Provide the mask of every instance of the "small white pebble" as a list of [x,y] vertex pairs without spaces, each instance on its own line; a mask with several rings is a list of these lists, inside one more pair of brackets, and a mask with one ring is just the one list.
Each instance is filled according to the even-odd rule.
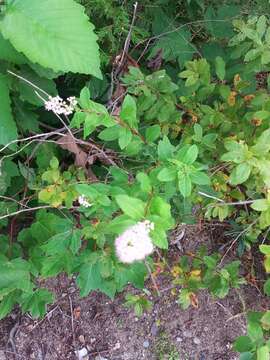
[[79,360],[85,360],[86,355],[87,357],[88,352],[86,348],[85,347],[81,349],[76,351],[77,352],[75,352],[78,359]]
[[143,342],[143,346],[144,348],[148,348],[150,345],[149,341],[147,340]]
[[121,345],[119,341],[115,344],[115,345],[113,349],[113,350],[117,350],[120,349]]

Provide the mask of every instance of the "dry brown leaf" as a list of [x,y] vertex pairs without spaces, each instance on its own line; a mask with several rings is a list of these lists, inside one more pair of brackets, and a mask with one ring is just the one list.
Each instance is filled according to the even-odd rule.
[[67,134],[63,136],[57,141],[57,143],[62,149],[67,150],[75,155],[75,166],[84,168],[87,173],[89,178],[93,180],[97,180],[96,176],[94,174],[90,168],[87,168],[88,158],[88,154],[77,144],[75,139],[69,134]]

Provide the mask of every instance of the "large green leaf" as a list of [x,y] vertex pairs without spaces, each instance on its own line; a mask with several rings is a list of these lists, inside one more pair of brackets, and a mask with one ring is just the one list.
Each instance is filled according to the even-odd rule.
[[141,220],[144,216],[145,208],[146,204],[142,201],[139,199],[135,198],[125,195],[119,195],[117,196],[116,197],[116,201],[119,206],[123,212],[131,218],[137,220]]
[[7,289],[12,291],[16,289],[27,291],[31,290],[30,276],[29,269],[29,264],[23,260],[18,258],[9,262],[10,261],[0,262],[0,271],[1,275],[0,284],[0,293]]
[[191,34],[187,27],[183,27],[179,26],[179,24],[175,22],[173,18],[168,17],[161,7],[156,7],[158,8],[153,10],[154,16],[154,20],[152,26],[153,33],[157,36],[157,40],[150,53],[149,57],[153,57],[157,55],[161,48],[161,55],[164,60],[169,61],[173,61],[177,60],[180,66],[182,67],[186,61],[191,59],[195,51],[197,51],[195,46],[191,44]]
[[22,295],[21,304],[23,312],[30,311],[32,316],[35,317],[42,317],[45,315],[47,306],[46,305],[53,302],[54,297],[53,296],[47,289],[37,289],[37,290],[33,292],[25,293]]
[[15,122],[12,115],[11,106],[11,102],[9,94],[9,89],[7,79],[7,77],[1,74],[0,75],[0,144],[6,145],[7,144],[11,141],[16,139],[17,137],[17,130]]
[[17,64],[23,64],[27,63],[27,59],[21,54],[15,50],[8,40],[4,39],[1,33],[0,34],[0,50],[1,48],[0,55],[0,59],[3,60]]
[[102,277],[100,273],[99,264],[95,255],[97,254],[93,254],[90,258],[88,263],[83,265],[79,271],[79,275],[77,279],[77,283],[81,291],[80,292],[81,296],[87,296],[91,291],[95,290],[99,290],[103,292],[110,297],[113,298],[115,294],[116,290],[116,286],[114,282],[106,280]]
[[1,28],[4,38],[8,39],[17,50],[25,55],[33,62],[57,71],[91,74],[100,77],[98,47],[96,41],[97,38],[93,31],[93,25],[89,23],[83,7],[72,0],[41,0],[37,1],[27,0],[14,0],[8,5],[1,24]]

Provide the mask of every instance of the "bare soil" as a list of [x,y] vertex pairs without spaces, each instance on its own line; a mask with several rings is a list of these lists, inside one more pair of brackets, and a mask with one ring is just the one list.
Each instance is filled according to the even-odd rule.
[[[87,355],[84,359],[93,360],[97,359],[116,360],[229,360],[238,359],[238,355],[232,351],[232,343],[235,338],[245,332],[244,306],[248,309],[264,309],[270,304],[255,286],[248,285],[243,287],[240,291],[231,290],[229,296],[222,300],[212,298],[205,290],[199,294],[199,307],[182,311],[176,301],[177,297],[167,277],[161,275],[156,279],[162,296],[155,296],[152,283],[148,281],[145,286],[152,294],[151,298],[153,305],[151,312],[144,314],[141,318],[137,318],[133,310],[123,306],[126,292],[140,293],[134,289],[127,289],[112,301],[100,293],[93,293],[85,298],[80,298],[73,279],[69,279],[62,275],[54,279],[50,279],[43,283],[56,294],[56,302],[49,308],[45,318],[37,321],[33,320],[28,314],[21,316],[19,310],[15,310],[10,316],[0,322],[0,360],[27,360],[31,359],[42,360],[77,360],[76,351],[83,349],[87,350]],[[198,244],[205,243],[211,248],[212,244],[211,234],[203,232],[195,233],[188,231],[181,240],[184,249],[194,250]],[[170,252],[170,261],[175,261],[181,254],[181,249],[172,244]]]

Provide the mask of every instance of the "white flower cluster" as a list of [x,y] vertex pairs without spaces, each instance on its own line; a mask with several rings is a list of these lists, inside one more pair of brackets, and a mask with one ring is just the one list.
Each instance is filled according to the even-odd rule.
[[145,220],[134,225],[125,230],[120,236],[116,238],[115,243],[116,252],[117,256],[121,262],[126,263],[131,263],[135,261],[139,261],[144,259],[153,252],[154,248],[151,237],[149,235],[150,231],[154,229],[154,224],[149,221],[150,220]]
[[76,105],[77,105],[77,101],[75,97],[71,97],[67,98],[67,102],[65,101],[59,96],[52,97],[50,96],[48,101],[45,101],[45,106],[46,110],[51,111],[53,111],[55,114],[62,115],[62,114],[67,116],[73,113]]
[[81,195],[78,197],[78,201],[80,205],[87,208],[92,206],[92,204],[87,201],[85,195]]

